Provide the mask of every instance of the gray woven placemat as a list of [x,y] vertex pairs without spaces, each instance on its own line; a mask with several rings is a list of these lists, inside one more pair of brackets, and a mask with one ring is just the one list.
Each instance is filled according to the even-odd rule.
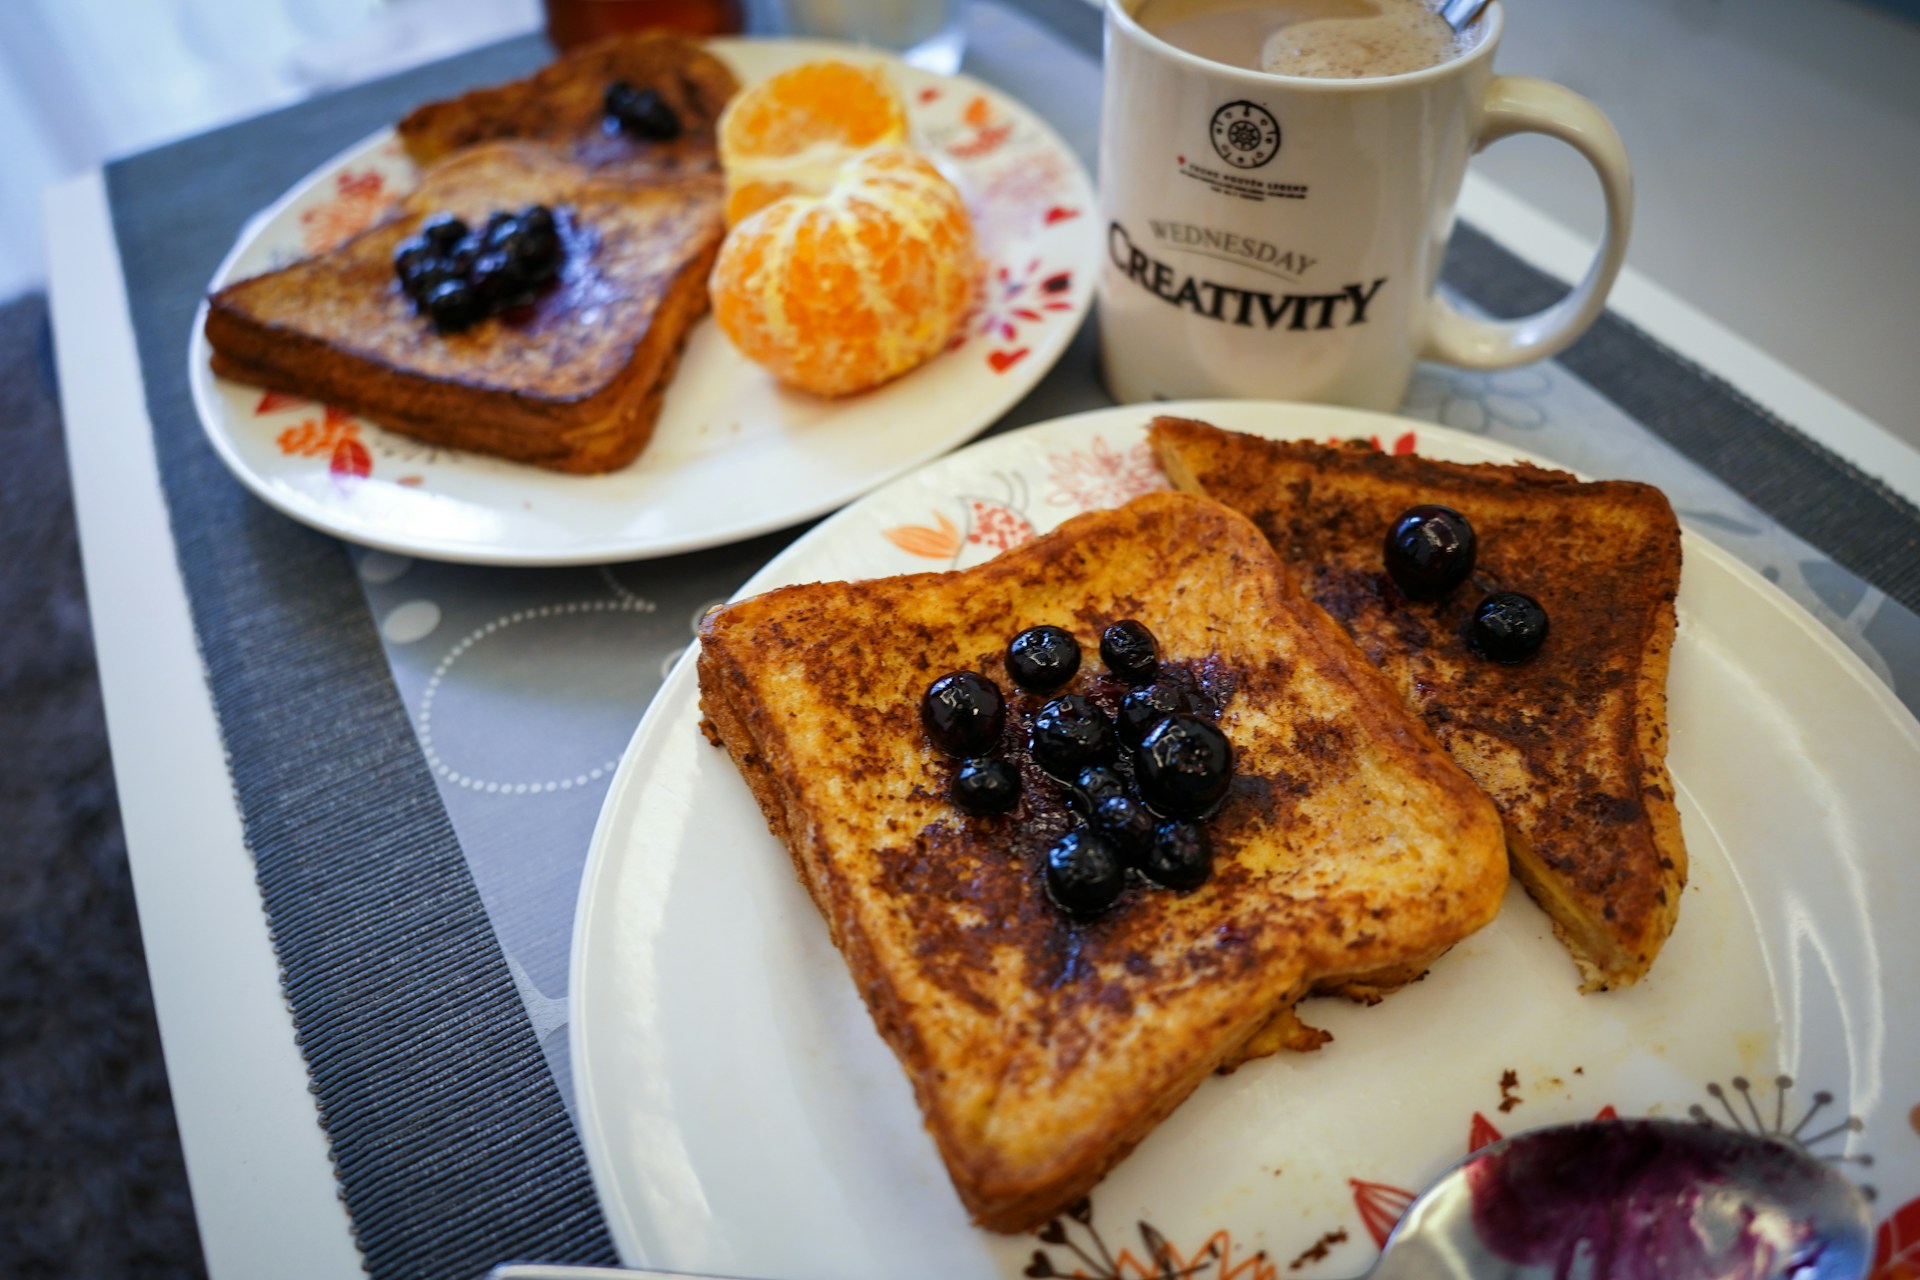
[[193,618],[299,1040],[359,1244],[373,1276],[473,1276],[507,1257],[605,1263],[615,1260],[577,1140],[540,1053],[395,689],[342,545],[268,510],[239,487],[204,441],[185,379],[189,330],[205,285],[246,220],[324,158],[395,118],[407,105],[526,72],[548,56],[538,40],[516,41],[174,144],[109,166],[107,178],[161,474]]

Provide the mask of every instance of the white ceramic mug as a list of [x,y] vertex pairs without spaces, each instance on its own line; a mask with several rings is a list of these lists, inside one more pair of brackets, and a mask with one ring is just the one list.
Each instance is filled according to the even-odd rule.
[[[1107,247],[1098,291],[1102,360],[1108,390],[1122,402],[1216,396],[1320,401],[1387,410],[1399,407],[1417,359],[1430,359],[1474,369],[1498,369],[1553,355],[1575,340],[1598,316],[1624,257],[1632,213],[1631,170],[1615,129],[1592,103],[1556,83],[1492,73],[1504,17],[1497,2],[1482,13],[1479,43],[1448,62],[1400,75],[1342,80],[1267,74],[1207,61],[1164,42],[1133,20],[1140,0],[1106,0],[1104,104],[1100,150],[1100,190]],[[1599,178],[1606,208],[1605,236],[1583,281],[1553,307],[1515,321],[1491,322],[1466,316],[1434,293],[1468,156],[1498,138],[1521,132],[1540,132],[1566,141],[1588,159]]]

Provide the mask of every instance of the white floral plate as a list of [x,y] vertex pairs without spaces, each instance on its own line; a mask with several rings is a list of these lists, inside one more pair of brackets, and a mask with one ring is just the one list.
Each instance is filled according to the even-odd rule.
[[[606,476],[574,477],[422,443],[322,405],[217,378],[210,372],[202,307],[189,350],[189,377],[202,423],[219,456],[248,489],[287,515],[353,542],[434,559],[492,564],[553,565],[639,559],[723,544],[812,518],[973,437],[1019,400],[1056,363],[1090,305],[1097,238],[1091,180],[1077,158],[1046,124],[1011,98],[971,78],[929,74],[873,51],[819,42],[723,40],[712,45],[747,84],[798,62],[831,55],[886,63],[908,100],[915,139],[960,186],[974,215],[986,269],[978,308],[951,349],[895,382],[862,395],[831,401],[784,390],[737,353],[709,318],[692,333],[651,442],[635,464]],[[248,226],[210,284],[210,290],[330,246],[367,226],[418,177],[391,130],[383,130],[322,166]]]
[[[1670,687],[1671,758],[1693,870],[1678,925],[1651,975],[1633,990],[1585,997],[1545,918],[1516,886],[1497,921],[1437,963],[1427,978],[1371,1009],[1320,999],[1302,1011],[1336,1038],[1318,1053],[1269,1058],[1207,1081],[1079,1206],[1034,1235],[1007,1238],[970,1228],[920,1120],[903,1072],[873,1026],[817,913],[728,758],[701,738],[693,664],[683,659],[657,696],[618,769],[592,843],[573,937],[571,1047],[580,1129],[613,1237],[628,1262],[730,1275],[799,1277],[1178,1276],[1249,1280],[1358,1274],[1415,1190],[1473,1147],[1505,1131],[1604,1114],[1685,1114],[1785,1135],[1834,1160],[1877,1192],[1884,1257],[1912,1256],[1920,1223],[1920,878],[1912,874],[1912,833],[1920,828],[1920,726],[1841,644],[1778,591],[1703,538],[1688,535]],[[1083,414],[981,443],[881,489],[805,536],[742,589],[972,564],[1084,509],[1115,504],[1163,482],[1144,445],[1145,408]],[[1468,462],[1527,457],[1490,441],[1403,419],[1316,407],[1217,402],[1164,407],[1235,429],[1283,437],[1375,437],[1384,447]]]

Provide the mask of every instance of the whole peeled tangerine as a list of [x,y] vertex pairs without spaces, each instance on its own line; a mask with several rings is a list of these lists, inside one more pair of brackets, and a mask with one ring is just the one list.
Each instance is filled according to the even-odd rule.
[[824,195],[795,194],[778,199],[734,226],[723,243],[708,288],[716,323],[737,348],[783,383],[823,396],[847,395],[887,382],[943,351],[971,306],[978,269],[972,227],[961,195],[929,161],[906,147],[882,147],[865,153],[847,165]]

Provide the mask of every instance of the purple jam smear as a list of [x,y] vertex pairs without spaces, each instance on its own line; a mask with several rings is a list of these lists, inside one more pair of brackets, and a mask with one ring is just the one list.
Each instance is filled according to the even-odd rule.
[[[1683,1126],[1621,1120],[1580,1126],[1531,1140],[1522,1134],[1465,1168],[1475,1229],[1486,1248],[1515,1265],[1550,1268],[1557,1280],[1583,1275],[1602,1280],[1742,1280],[1775,1274],[1784,1259],[1791,1270],[1814,1266],[1821,1247],[1810,1216],[1782,1211],[1777,1204],[1810,1203],[1818,1191],[1783,1147],[1742,1145],[1705,1126]],[[1767,1200],[1757,1201],[1742,1191],[1743,1185],[1756,1185]]]

